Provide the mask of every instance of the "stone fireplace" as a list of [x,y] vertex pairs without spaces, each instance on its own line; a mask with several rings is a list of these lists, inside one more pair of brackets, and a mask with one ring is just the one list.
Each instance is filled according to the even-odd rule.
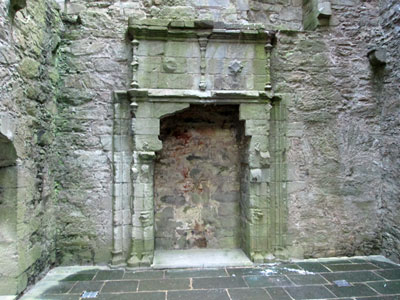
[[240,212],[240,190],[241,166],[245,164],[242,160],[246,146],[243,122],[239,122],[239,115],[238,106],[226,105],[191,105],[188,109],[161,120],[160,137],[163,144],[162,150],[158,152],[155,162],[154,182],[155,214],[155,249],[177,249],[208,248],[219,249],[240,248],[241,229]]
[[284,161],[282,127],[284,119],[279,98],[274,97],[270,81],[270,61],[274,35],[256,24],[239,27],[205,21],[133,20],[128,23],[132,47],[132,75],[131,90],[114,92],[113,163],[114,172],[113,195],[113,266],[141,267],[152,265],[155,249],[241,248],[253,262],[266,262],[271,255],[284,247],[286,216],[284,189]]

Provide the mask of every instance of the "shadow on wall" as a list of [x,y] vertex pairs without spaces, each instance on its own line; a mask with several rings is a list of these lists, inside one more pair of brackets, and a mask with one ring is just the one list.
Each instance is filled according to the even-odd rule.
[[0,253],[2,254],[0,257],[0,295],[10,295],[17,294],[21,289],[19,282],[18,253],[17,244],[17,184],[17,172],[16,161],[17,155],[13,144],[7,137],[0,133]]
[[9,1],[9,5],[8,12],[9,10],[9,15],[12,21],[14,19],[16,12],[26,7],[27,3],[26,0],[11,0]]

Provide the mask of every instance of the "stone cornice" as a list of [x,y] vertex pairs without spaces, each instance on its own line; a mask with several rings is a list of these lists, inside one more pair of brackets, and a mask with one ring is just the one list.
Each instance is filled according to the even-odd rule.
[[148,40],[155,39],[159,40],[180,39],[196,39],[202,35],[207,34],[209,39],[232,41],[251,42],[271,42],[275,34],[275,30],[266,30],[263,24],[230,24],[219,22],[215,22],[207,20],[194,20],[184,21],[157,19],[146,19],[140,20],[133,18],[129,18],[128,27],[128,32],[131,38]]

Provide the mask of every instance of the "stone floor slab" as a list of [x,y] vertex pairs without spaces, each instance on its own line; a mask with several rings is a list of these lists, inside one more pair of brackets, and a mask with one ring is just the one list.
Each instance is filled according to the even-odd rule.
[[396,268],[400,269],[400,265],[392,263],[392,262],[381,261],[375,260],[371,260],[370,262],[378,267],[382,269],[391,269]]
[[271,277],[263,276],[245,276],[244,278],[249,287],[277,287],[288,286],[292,286],[294,285],[287,277],[283,276],[269,276]]
[[139,286],[139,291],[154,291],[177,290],[181,290],[190,289],[190,280],[188,279],[162,279],[160,280],[144,280],[140,281]]
[[167,295],[167,300],[221,300],[230,300],[230,299],[226,291],[227,290],[216,289],[218,290],[207,290],[185,291],[176,291],[168,292]]
[[266,290],[259,288],[245,288],[241,289],[228,289],[228,292],[231,300],[250,300],[248,299],[255,300],[272,300],[272,298],[267,294]]
[[264,275],[264,269],[262,268],[248,267],[246,268],[227,268],[227,270],[230,276],[238,276],[255,275]]
[[351,297],[370,296],[374,296],[378,294],[375,292],[370,288],[364,284],[354,284],[353,286],[345,287],[340,287],[333,285],[327,285],[326,287],[333,293],[338,297]]
[[193,278],[193,284],[192,282],[193,289],[210,289],[229,288],[233,288],[248,287],[242,277],[223,277],[215,278],[209,277],[211,278]]
[[311,286],[291,287],[289,287],[285,288],[287,292],[291,295],[293,299],[318,299],[335,298],[335,295],[328,290],[328,289],[321,285],[315,285]]
[[162,279],[164,276],[164,271],[152,270],[150,271],[141,271],[131,272],[129,271],[124,273],[123,279],[130,279],[134,280],[145,279]]
[[144,292],[140,293],[106,293],[100,294],[98,298],[96,299],[103,300],[165,300],[166,298],[166,293],[164,292]]
[[100,270],[96,275],[94,278],[94,280],[100,281],[101,280],[117,280],[122,279],[124,275],[124,271],[122,270]]
[[289,295],[285,290],[284,288],[277,287],[275,288],[267,288],[265,289],[272,299],[277,300],[292,300],[292,299]]
[[83,271],[69,275],[66,277],[61,280],[63,281],[88,281],[93,279],[98,271],[99,270],[90,270],[86,271]]
[[369,270],[373,270],[378,269],[378,267],[372,264],[332,264],[328,266],[329,269],[334,272],[343,271],[354,271]]
[[376,273],[380,276],[381,276],[386,279],[391,280],[395,280],[400,279],[400,269],[388,269],[386,270],[380,271],[376,271]]
[[330,270],[328,269],[320,263],[318,262],[300,262],[296,264],[299,265],[302,269],[306,271],[315,273],[330,272]]
[[71,290],[75,283],[76,282],[58,282],[57,284],[51,287],[50,287],[43,292],[43,294],[62,294],[66,293]]
[[[128,271],[121,269],[114,270],[106,267],[62,267],[51,270],[48,274],[23,296],[20,300],[78,300],[83,291],[100,291],[98,299],[107,300],[165,300],[172,299],[205,300],[209,299],[234,300],[246,299],[253,300],[261,299],[266,300],[274,299],[279,300],[308,299],[333,299],[348,300],[363,299],[400,300],[400,283],[398,266],[383,258],[374,256],[373,259],[368,257],[360,257],[322,260],[318,259],[288,263],[266,264],[249,267],[236,267],[203,269],[199,268],[185,269],[169,269],[165,270],[151,269]],[[338,287],[332,282],[336,280],[346,280],[352,285],[349,287]],[[357,270],[368,268],[373,270]]]
[[[41,297],[37,297],[31,299],[33,300],[75,300],[80,299],[76,296],[78,295],[65,294],[61,294],[63,295],[42,295]],[[29,299],[28,297],[27,299]]]
[[222,267],[245,266],[252,266],[253,264],[241,249],[192,249],[188,250],[155,250],[154,257],[153,267],[157,269],[172,268],[207,268]]
[[397,281],[391,281],[373,282],[367,284],[370,286],[377,291],[382,294],[400,294],[400,280],[395,280]]
[[126,280],[122,280],[124,281],[110,281],[106,282],[101,290],[102,293],[106,293],[123,292],[136,292],[137,290],[138,285],[138,281]]
[[382,296],[372,297],[356,297],[352,299],[359,300],[400,300],[400,295],[388,296],[384,296],[380,295]]
[[75,293],[79,294],[83,292],[84,291],[100,291],[104,284],[104,281],[79,281],[81,282],[77,282],[70,291],[70,293]]
[[165,278],[186,278],[213,277],[224,277],[228,276],[228,275],[225,270],[226,269],[199,269],[195,270],[191,269],[173,269],[169,270],[165,270]]
[[315,274],[311,275],[287,275],[287,276],[291,281],[297,285],[305,285],[324,284],[328,284],[328,281],[318,274]]
[[331,282],[338,280],[345,280],[349,282],[358,282],[377,281],[381,281],[382,279],[383,278],[370,271],[355,271],[353,272],[346,272],[328,273],[320,274],[326,279]]

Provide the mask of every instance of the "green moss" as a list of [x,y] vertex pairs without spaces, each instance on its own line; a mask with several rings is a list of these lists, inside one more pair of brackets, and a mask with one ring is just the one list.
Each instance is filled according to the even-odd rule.
[[19,72],[23,77],[31,79],[33,78],[37,78],[39,75],[39,71],[40,63],[33,59],[28,57],[25,57],[21,62],[19,66]]

